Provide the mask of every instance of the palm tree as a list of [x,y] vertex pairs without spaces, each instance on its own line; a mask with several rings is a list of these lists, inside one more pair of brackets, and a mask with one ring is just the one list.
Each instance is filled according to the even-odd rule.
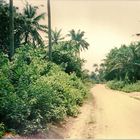
[[52,42],[51,29],[51,11],[50,0],[48,0],[47,3],[48,17],[48,31],[49,45],[49,59],[51,62],[52,58]]
[[61,29],[59,30],[55,29],[53,32],[53,29],[51,34],[52,36],[52,44],[58,44],[60,42],[58,41],[62,41],[64,38],[63,36],[62,38],[61,32],[62,30]]
[[13,0],[10,0],[9,10],[10,16],[10,42],[9,55],[11,61],[13,54],[14,56],[14,18],[13,5]]
[[24,25],[23,30],[24,30],[23,32],[24,44],[31,43],[33,43],[35,45],[43,45],[43,40],[39,32],[39,31],[46,32],[47,27],[44,25],[39,24],[40,20],[44,19],[45,15],[45,13],[43,13],[39,15],[37,15],[37,7],[33,7],[27,3],[26,6],[23,11],[24,16],[23,23],[24,21],[23,27]]
[[74,49],[76,53],[80,53],[80,51],[87,49],[88,49],[88,47],[89,45],[83,37],[84,37],[85,32],[83,31],[78,30],[76,33],[76,31],[72,29],[69,33],[68,36],[71,37],[70,41],[74,46],[75,48]]

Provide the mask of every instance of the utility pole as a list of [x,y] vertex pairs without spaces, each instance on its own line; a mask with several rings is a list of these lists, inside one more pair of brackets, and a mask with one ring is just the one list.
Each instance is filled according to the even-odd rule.
[[12,60],[12,56],[14,55],[14,18],[13,5],[13,0],[8,1],[10,2],[9,8],[10,22],[10,42],[9,55],[10,60]]
[[52,58],[52,42],[51,29],[51,11],[50,0],[47,0],[47,4],[48,16],[48,32],[49,46],[49,59],[51,62]]

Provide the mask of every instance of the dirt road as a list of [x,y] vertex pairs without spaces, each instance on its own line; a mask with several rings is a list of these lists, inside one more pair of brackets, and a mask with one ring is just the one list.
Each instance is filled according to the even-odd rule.
[[78,118],[75,119],[72,126],[71,126],[69,130],[69,134],[67,138],[81,138],[110,139],[114,138],[119,139],[124,139],[122,138],[129,139],[140,138],[140,101],[135,99],[131,98],[127,95],[122,94],[122,92],[116,91],[111,90],[104,87],[106,86],[103,85],[96,85],[91,91],[94,98],[94,104],[91,103],[91,102],[86,105],[82,108],[81,113]]
[[129,97],[129,96],[122,94],[120,93],[122,92],[115,91],[105,88],[105,86],[103,85],[96,85],[92,90],[93,95],[95,99],[95,119],[96,123],[95,124],[96,126],[94,132],[94,138],[118,138],[116,139],[123,138],[127,139],[130,138],[140,138],[140,101]]

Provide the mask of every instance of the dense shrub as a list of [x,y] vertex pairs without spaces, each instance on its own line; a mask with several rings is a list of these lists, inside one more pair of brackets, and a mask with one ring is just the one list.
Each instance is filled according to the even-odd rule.
[[28,112],[29,110],[27,105],[25,101],[18,97],[19,96],[15,93],[9,93],[11,94],[3,95],[0,100],[0,106],[1,104],[0,109],[1,121],[3,121],[8,128],[12,128],[14,129],[19,128],[19,129],[25,125],[26,115],[27,117]]
[[4,134],[5,132],[5,125],[2,123],[0,123],[0,137],[1,139]]
[[112,89],[114,90],[118,90],[126,92],[140,92],[140,81],[138,81],[135,83],[130,83],[132,84],[128,83],[127,83],[123,81],[114,81],[116,80],[107,82],[107,86]]
[[112,80],[112,81],[107,82],[107,86],[112,89],[116,90],[120,90],[125,86],[125,82],[123,81]]
[[86,90],[84,87],[84,85],[77,79],[73,75],[71,76],[68,75],[63,72],[59,72],[56,74],[54,74],[46,78],[49,80],[45,82],[49,85],[49,86],[53,88],[53,90],[57,90],[58,93],[57,94],[62,97],[60,98],[64,101],[64,105],[66,109],[68,115],[75,115],[73,116],[77,115],[77,105],[81,105],[83,102],[83,100],[85,96],[87,91]]
[[126,84],[122,89],[122,91],[127,92],[140,92],[140,81],[138,81],[138,82],[130,84]]
[[19,48],[17,51],[12,62],[9,62],[6,56],[0,54],[0,56],[4,58],[0,61],[1,66],[0,71],[0,121],[4,122],[5,125],[9,128],[15,129],[19,132],[26,133],[30,133],[39,131],[45,127],[47,123],[57,122],[63,120],[67,115],[76,116],[78,113],[78,106],[82,104],[87,92],[86,88],[79,78],[78,79],[74,73],[69,75],[63,71],[61,67],[51,62],[47,62],[44,58],[45,58],[45,54],[43,50],[39,49],[34,49],[31,47],[28,46]]
[[77,76],[81,78],[83,75],[82,68],[84,61],[85,60],[81,59],[75,55],[74,56],[74,52],[70,49],[70,47],[73,48],[71,47],[75,48],[73,47],[75,46],[70,46],[70,44],[66,42],[62,42],[58,44],[53,46],[52,57],[52,61],[58,65],[60,65],[66,73],[70,74],[74,72],[76,75]]

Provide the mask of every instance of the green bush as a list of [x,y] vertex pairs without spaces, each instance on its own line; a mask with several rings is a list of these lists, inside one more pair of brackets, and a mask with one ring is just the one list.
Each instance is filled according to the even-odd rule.
[[1,139],[4,134],[5,132],[5,125],[2,123],[0,123],[0,137]]
[[37,48],[37,49],[30,48],[27,46],[17,50],[17,51],[12,62],[9,62],[6,56],[0,55],[4,61],[0,61],[1,66],[0,71],[0,121],[4,122],[7,128],[15,129],[17,132],[26,134],[39,131],[46,127],[46,124],[60,121],[64,119],[67,115],[76,116],[78,113],[78,106],[82,104],[87,93],[86,87],[84,85],[81,81],[74,73],[69,75],[63,71],[61,67],[51,62],[48,62],[44,59],[45,55],[43,50]]
[[26,102],[19,97],[18,96],[16,93],[9,93],[11,94],[4,95],[1,97],[0,102],[0,110],[1,118],[0,118],[8,128],[16,129],[16,128],[20,129],[24,126],[26,122],[25,122],[30,111],[29,108],[30,108]]
[[39,111],[41,116],[42,116],[42,123],[47,122],[45,121],[49,122],[54,121],[58,121],[63,119],[66,113],[65,108],[63,106],[63,100],[61,99],[59,94],[57,94],[57,89],[54,90],[48,83],[49,82],[50,82],[48,78],[44,76],[42,76],[32,85],[31,86],[29,90],[29,100],[30,106],[31,106],[33,111],[31,116],[33,117],[35,116],[34,111],[34,110],[38,110]]
[[118,90],[126,92],[130,93],[128,92],[140,92],[140,81],[138,81],[135,83],[127,83],[123,81],[117,81],[113,80],[108,82],[107,81],[107,86],[112,89],[114,90]]
[[138,82],[130,84],[126,84],[122,89],[122,91],[127,92],[140,92],[140,81],[138,81]]
[[125,82],[123,81],[112,80],[112,81],[107,82],[107,86],[112,89],[115,90],[120,90],[125,86]]
[[7,75],[4,74],[0,68],[0,97],[3,96],[1,94],[7,94],[14,91],[14,88],[10,80],[7,76]]
[[83,75],[82,68],[84,61],[85,60],[81,59],[75,55],[75,53],[69,48],[73,48],[76,46],[71,46],[73,45],[66,42],[62,42],[60,43],[59,43],[53,46],[52,55],[52,61],[58,65],[60,65],[66,73],[70,74],[74,72],[76,75],[77,76],[81,78],[82,78]]
[[8,57],[2,53],[0,53],[0,93],[7,94],[10,92],[13,92],[14,88],[12,84],[10,79],[9,78],[9,71],[10,73],[9,68],[10,70],[9,64]]

